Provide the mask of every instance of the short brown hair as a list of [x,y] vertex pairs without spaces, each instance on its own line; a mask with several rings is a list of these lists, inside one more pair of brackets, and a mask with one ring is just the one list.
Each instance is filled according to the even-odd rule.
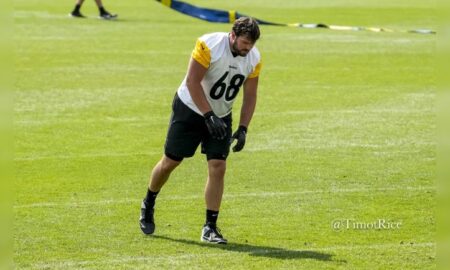
[[260,32],[258,24],[256,20],[252,18],[248,17],[239,17],[234,23],[232,30],[235,33],[236,37],[242,36],[246,36],[250,39],[255,42],[259,39],[260,35]]

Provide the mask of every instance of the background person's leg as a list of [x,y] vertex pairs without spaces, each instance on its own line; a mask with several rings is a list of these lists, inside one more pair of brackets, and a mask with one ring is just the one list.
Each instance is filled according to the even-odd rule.
[[108,19],[113,19],[117,18],[118,15],[116,14],[112,14],[107,11],[106,10],[103,5],[102,1],[100,0],[95,0],[96,3],[99,10],[100,15],[99,13],[100,18],[110,20]]
[[73,10],[70,14],[70,16],[80,18],[84,18],[85,16],[81,14],[80,10],[82,5],[84,1],[85,0],[77,0],[76,3],[76,4]]
[[[102,7],[103,7],[102,1],[100,0],[95,0],[96,3],[99,8]],[[81,0],[79,1],[83,1],[85,0]]]

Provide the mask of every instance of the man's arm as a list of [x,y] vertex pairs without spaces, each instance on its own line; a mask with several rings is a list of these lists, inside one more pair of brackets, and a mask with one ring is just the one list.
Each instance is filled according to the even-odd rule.
[[245,82],[243,88],[244,88],[243,97],[243,102],[241,110],[240,121],[240,126],[243,126],[247,128],[252,118],[256,105],[257,96],[258,78],[260,77],[255,77],[253,78],[248,78]]
[[200,111],[203,115],[205,119],[205,123],[207,127],[209,132],[212,136],[214,138],[221,140],[226,137],[226,125],[222,119],[215,115],[210,106],[208,102],[202,87],[201,82],[207,71],[207,68],[202,65],[194,59],[192,57],[189,64],[188,72],[186,80],[186,84],[192,99],[195,104]]
[[186,80],[186,84],[193,101],[203,115],[208,112],[212,110],[207,100],[202,87],[201,82],[207,71],[208,70],[194,59],[192,57],[189,64],[188,71]]
[[243,102],[241,110],[240,123],[238,128],[236,132],[232,136],[230,144],[232,144],[234,140],[238,141],[232,149],[234,152],[238,152],[242,150],[245,144],[246,138],[247,128],[250,122],[254,112],[256,104],[257,95],[258,77],[252,77],[254,78],[249,78],[245,81],[244,86]]

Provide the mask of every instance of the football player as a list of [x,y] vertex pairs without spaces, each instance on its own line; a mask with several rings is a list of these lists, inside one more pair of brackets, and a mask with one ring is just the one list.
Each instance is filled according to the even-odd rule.
[[[206,220],[201,233],[201,241],[222,244],[228,243],[216,225],[223,193],[226,161],[232,141],[237,141],[233,148],[234,153],[242,150],[245,144],[248,127],[256,106],[258,79],[261,68],[261,56],[255,44],[260,36],[260,31],[256,20],[246,17],[242,17],[234,21],[231,33],[219,32],[206,34],[198,38],[190,60],[186,77],[179,87],[172,104],[172,114],[165,144],[165,151],[163,156],[153,169],[146,196],[141,204],[140,228],[146,234],[151,234],[155,231],[154,210],[156,196],[169,177],[172,171],[181,163],[184,158],[192,157],[200,144],[202,153],[206,155],[208,166],[208,176],[205,189],[206,215]],[[240,90],[243,85],[243,101],[237,130],[232,135],[232,106]]]

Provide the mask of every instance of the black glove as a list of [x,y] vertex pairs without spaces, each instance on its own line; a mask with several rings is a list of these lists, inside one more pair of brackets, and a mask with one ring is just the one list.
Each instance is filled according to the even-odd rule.
[[236,145],[232,148],[233,152],[238,152],[242,150],[245,144],[247,129],[245,126],[240,125],[235,133],[232,136],[230,145],[236,138],[237,140],[237,141]]
[[212,136],[213,138],[221,140],[225,138],[226,136],[226,130],[227,126],[223,120],[216,115],[213,111],[210,111],[204,114],[205,122],[209,132]]

